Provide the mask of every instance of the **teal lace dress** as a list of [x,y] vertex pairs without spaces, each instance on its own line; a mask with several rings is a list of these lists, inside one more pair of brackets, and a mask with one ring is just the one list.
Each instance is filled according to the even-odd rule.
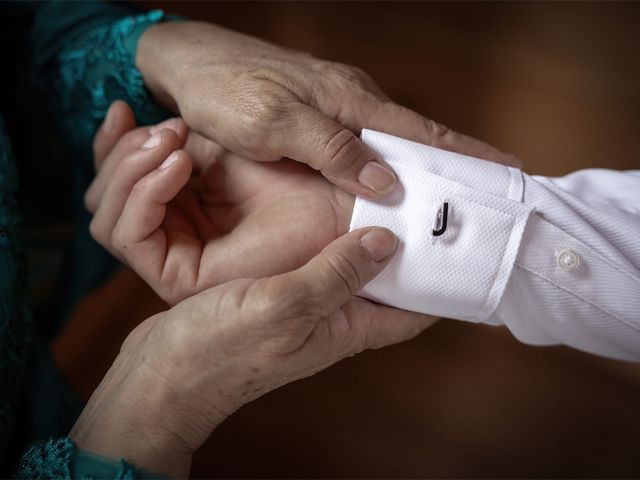
[[[163,12],[155,11],[142,14],[125,5],[102,2],[50,2],[46,3],[2,2],[0,6],[4,23],[0,38],[3,51],[3,71],[0,96],[0,456],[0,477],[15,475],[20,478],[139,478],[148,475],[121,459],[104,459],[78,450],[66,435],[82,405],[68,389],[53,367],[47,348],[48,341],[59,329],[67,312],[83,295],[100,284],[115,267],[113,260],[88,236],[89,217],[82,207],[82,195],[94,175],[91,148],[93,136],[112,101],[122,98],[133,107],[139,124],[155,123],[166,117],[166,113],[150,101],[141,75],[134,65],[136,43],[146,27],[163,19]],[[25,245],[25,225],[31,227],[57,219],[61,211],[67,211],[76,231],[64,247],[73,254],[64,257],[64,278],[57,282],[64,286],[55,297],[61,300],[54,309],[57,314],[40,315],[33,298],[33,277],[40,277],[43,261],[30,262],[31,272],[27,272],[29,245]],[[31,237],[37,238],[38,228],[31,228]]]

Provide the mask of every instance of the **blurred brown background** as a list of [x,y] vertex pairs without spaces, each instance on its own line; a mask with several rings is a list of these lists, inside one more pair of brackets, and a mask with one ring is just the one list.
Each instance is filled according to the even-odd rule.
[[[217,429],[195,460],[193,475],[203,477],[556,477],[640,477],[640,366],[605,360],[560,347],[534,348],[517,343],[506,330],[443,320],[415,340],[402,345],[360,355],[314,377],[283,388],[242,409]],[[369,72],[392,98],[453,128],[488,141],[521,157],[529,174],[560,175],[584,167],[640,168],[640,3],[427,3],[149,2],[142,7],[157,7],[196,19],[207,20],[322,57],[356,65]],[[55,342],[56,358],[77,390],[87,397],[109,365],[129,327],[114,332],[112,319],[127,317],[133,325],[163,306],[131,272],[123,270],[106,286],[87,299],[75,313],[70,331],[102,340],[103,348],[86,351],[64,335]]]

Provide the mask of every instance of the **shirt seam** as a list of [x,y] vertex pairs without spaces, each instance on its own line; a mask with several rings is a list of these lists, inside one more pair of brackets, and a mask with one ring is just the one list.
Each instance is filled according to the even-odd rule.
[[605,308],[585,298],[581,295],[559,284],[545,275],[535,271],[528,267],[520,263],[516,259],[515,266],[522,269],[560,289],[585,303],[616,319],[630,328],[640,333],[640,327],[637,326]]

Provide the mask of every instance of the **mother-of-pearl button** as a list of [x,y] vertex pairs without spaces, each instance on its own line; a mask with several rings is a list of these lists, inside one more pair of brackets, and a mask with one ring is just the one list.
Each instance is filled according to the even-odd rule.
[[564,270],[572,270],[578,267],[580,263],[580,257],[575,251],[568,249],[560,251],[557,255],[557,260],[558,266]]

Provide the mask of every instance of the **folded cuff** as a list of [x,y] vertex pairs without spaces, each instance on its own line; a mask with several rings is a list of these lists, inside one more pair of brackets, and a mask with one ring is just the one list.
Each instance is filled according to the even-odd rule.
[[[423,145],[374,131],[364,130],[361,139],[395,170],[400,181],[397,189],[384,201],[374,202],[359,197],[355,203],[350,228],[355,229],[367,226],[384,226],[395,232],[400,241],[398,251],[385,270],[362,290],[361,295],[381,303],[418,312],[476,322],[485,321],[497,307],[502,297],[520,247],[523,233],[534,209],[522,203],[523,179],[519,170]],[[447,227],[443,235],[436,236],[432,234],[436,217],[445,200],[448,204]]]

